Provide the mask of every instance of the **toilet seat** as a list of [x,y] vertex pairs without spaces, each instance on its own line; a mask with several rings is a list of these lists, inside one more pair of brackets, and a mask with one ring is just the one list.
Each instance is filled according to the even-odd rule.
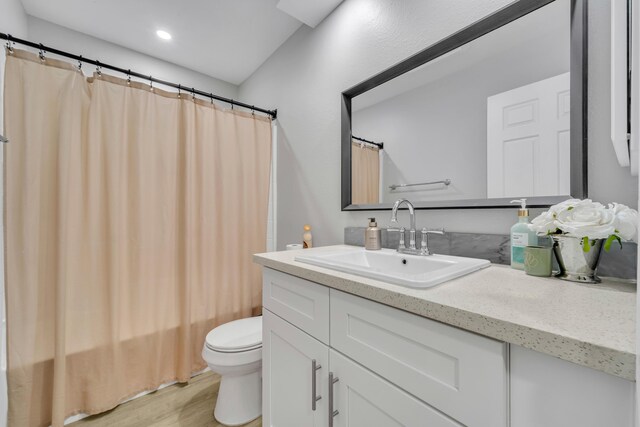
[[262,348],[262,316],[257,316],[233,321],[219,326],[208,333],[205,340],[205,347],[216,352],[227,353],[235,353],[246,352],[257,349]]

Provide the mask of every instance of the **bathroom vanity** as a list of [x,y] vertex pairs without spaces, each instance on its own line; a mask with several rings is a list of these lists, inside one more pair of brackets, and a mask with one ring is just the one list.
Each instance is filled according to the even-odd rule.
[[[495,265],[429,289],[414,289],[294,261],[300,250],[256,255],[254,261],[264,266],[263,308],[263,426],[294,426],[479,426],[484,427],[633,426],[635,371],[635,286],[608,281],[596,287],[527,276],[522,272]],[[350,247],[342,245],[305,250],[304,254],[341,252]]]

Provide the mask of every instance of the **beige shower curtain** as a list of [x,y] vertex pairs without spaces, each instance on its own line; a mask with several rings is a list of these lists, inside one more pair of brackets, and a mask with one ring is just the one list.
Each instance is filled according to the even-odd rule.
[[172,380],[187,381],[192,373],[206,367],[200,355],[206,333],[220,323],[259,313],[261,302],[261,273],[252,262],[252,253],[265,251],[271,145],[270,119],[221,109],[205,101],[192,101],[190,96],[181,96],[105,75],[87,79],[70,64],[49,59],[42,63],[36,55],[17,50],[7,57],[5,87],[5,132],[11,141],[5,148],[6,287],[8,335],[9,426],[61,426],[65,417],[81,412],[93,414],[110,409],[124,399]]
[[379,204],[379,199],[380,164],[378,147],[373,147],[354,141],[352,143],[352,204]]

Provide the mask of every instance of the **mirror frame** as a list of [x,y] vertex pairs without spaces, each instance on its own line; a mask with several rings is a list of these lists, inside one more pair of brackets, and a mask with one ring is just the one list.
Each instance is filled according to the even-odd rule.
[[[556,0],[519,0],[468,26],[364,81],[342,92],[341,97],[341,211],[388,210],[393,206],[389,203],[360,205],[352,204],[351,173],[352,99],[384,83],[507,24]],[[529,207],[538,208],[547,207],[571,197],[584,199],[588,196],[587,162],[587,105],[588,65],[587,0],[571,0],[570,45],[570,88],[571,92],[570,135],[570,195],[532,197],[527,199]],[[492,199],[471,199],[436,201],[412,201],[416,209],[432,209],[513,208],[508,202],[513,198],[494,198]]]

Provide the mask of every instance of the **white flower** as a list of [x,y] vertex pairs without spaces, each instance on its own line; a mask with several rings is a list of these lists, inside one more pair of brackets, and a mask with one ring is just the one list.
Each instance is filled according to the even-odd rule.
[[555,222],[555,215],[556,215],[553,211],[549,210],[544,212],[532,220],[531,224],[529,224],[529,229],[536,232],[540,235],[544,235],[551,234],[555,233],[557,229]]
[[569,208],[572,208],[578,204],[582,202],[582,200],[578,199],[569,199],[565,201],[552,206],[548,209],[552,212],[556,214]]
[[638,235],[639,216],[637,211],[621,204],[614,203],[609,205],[609,209],[614,213],[615,217],[614,226],[615,224],[616,233],[621,239],[632,241],[637,241]]
[[605,239],[614,234],[616,229],[615,224],[616,216],[612,210],[607,208],[599,203],[587,199],[574,203],[568,204],[562,209],[557,211],[555,223],[558,229],[559,229],[569,236],[581,238],[586,237],[590,239]]
[[637,241],[640,222],[640,217],[637,211],[624,205],[613,203],[606,207],[599,203],[588,200],[570,199],[551,207],[533,220],[529,227],[532,231],[536,231],[539,235],[554,234],[558,233],[573,237],[595,239],[606,239],[613,235],[625,240]]

